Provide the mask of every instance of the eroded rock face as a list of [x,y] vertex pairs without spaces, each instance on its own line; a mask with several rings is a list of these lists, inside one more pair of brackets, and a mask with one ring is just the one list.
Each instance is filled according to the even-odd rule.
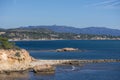
[[16,71],[25,70],[29,68],[29,65],[32,60],[32,58],[26,50],[22,49],[18,50],[14,50],[12,49],[8,50],[0,49],[0,71],[1,73],[5,71],[7,72],[8,70],[8,72],[11,71]]

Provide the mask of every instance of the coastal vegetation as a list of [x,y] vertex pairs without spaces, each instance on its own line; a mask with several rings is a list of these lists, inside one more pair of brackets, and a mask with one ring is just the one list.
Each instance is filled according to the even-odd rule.
[[27,28],[28,29],[24,28],[14,28],[16,29],[12,29],[0,30],[0,34],[2,37],[6,37],[10,40],[64,40],[62,39],[67,40],[120,40],[120,36],[104,35],[88,34],[79,34],[75,33],[63,32],[56,32],[49,29],[41,28],[33,28],[35,29]]
[[0,49],[19,49],[17,46],[16,47],[14,42],[10,42],[9,43],[8,38],[4,38],[0,36]]

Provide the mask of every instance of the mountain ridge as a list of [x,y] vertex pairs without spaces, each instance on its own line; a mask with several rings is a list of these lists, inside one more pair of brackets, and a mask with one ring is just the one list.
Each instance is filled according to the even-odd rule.
[[65,26],[51,25],[42,25],[38,26],[34,26],[22,27],[19,28],[29,28],[33,29],[38,28],[44,28],[49,29],[56,32],[65,33],[70,33],[83,34],[92,34],[95,35],[93,34],[98,35],[107,35],[116,36],[120,36],[120,30],[118,29],[113,29],[105,27],[93,27],[79,28],[74,27],[70,26]]

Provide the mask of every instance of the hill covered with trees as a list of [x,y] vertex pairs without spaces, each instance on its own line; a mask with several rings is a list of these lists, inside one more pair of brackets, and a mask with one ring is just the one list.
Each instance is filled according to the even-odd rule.
[[0,36],[8,38],[10,40],[64,40],[62,39],[69,40],[67,39],[72,40],[120,40],[120,36],[107,35],[101,34],[86,34],[80,33],[64,32],[57,32],[50,29],[45,28],[33,27],[32,28],[24,27],[26,28],[22,27],[21,28],[7,29],[0,29]]
[[48,29],[54,31],[55,32],[64,33],[68,32],[67,33],[83,34],[87,34],[98,35],[107,35],[116,36],[120,36],[120,30],[116,29],[112,29],[104,27],[92,27],[82,28],[78,28],[70,26],[66,26],[62,25],[64,26],[54,25],[42,25],[38,26],[34,26],[22,27],[20,28],[29,29],[43,28]]

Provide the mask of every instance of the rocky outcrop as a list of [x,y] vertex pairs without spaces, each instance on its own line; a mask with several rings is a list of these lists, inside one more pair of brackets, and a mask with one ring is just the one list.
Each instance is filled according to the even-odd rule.
[[33,68],[33,72],[38,73],[54,73],[55,69],[56,68],[50,65],[46,64],[47,65],[37,65]]
[[1,73],[4,72],[19,71],[25,70],[29,68],[29,64],[31,63],[33,59],[26,50],[22,49],[19,50],[9,49],[8,50],[0,49],[0,71]]
[[80,49],[76,48],[61,48],[63,49],[59,49],[55,50],[58,52],[62,52],[73,51],[78,51]]
[[28,52],[26,50],[22,49],[18,50],[10,49],[6,50],[4,49],[0,49],[0,73],[6,73],[15,72],[19,72],[24,71],[30,69],[34,69],[32,70],[36,73],[41,72],[54,72],[54,68],[55,67],[51,66],[51,64],[45,64],[41,61],[36,64],[37,60],[30,56]]
[[59,65],[80,65],[88,63],[101,63],[114,62],[120,62],[120,59],[101,59],[87,60],[76,60],[70,59],[72,60],[68,59],[70,60],[37,60],[31,63],[31,65],[34,65],[32,66],[37,65],[47,65],[45,64],[50,65],[54,65],[52,66]]

